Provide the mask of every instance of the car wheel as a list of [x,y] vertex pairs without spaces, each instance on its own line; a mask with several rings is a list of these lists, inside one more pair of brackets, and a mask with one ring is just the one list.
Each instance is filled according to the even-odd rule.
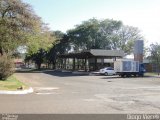
[[105,75],[108,76],[108,73],[106,71]]

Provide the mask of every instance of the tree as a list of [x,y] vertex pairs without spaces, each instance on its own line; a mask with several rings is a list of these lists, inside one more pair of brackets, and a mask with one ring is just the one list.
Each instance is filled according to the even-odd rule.
[[35,35],[29,36],[29,42],[28,42],[26,47],[27,53],[31,55],[36,53],[41,49],[45,49],[43,50],[47,51],[52,47],[52,43],[54,43],[55,39],[54,35],[52,35],[52,33],[49,29],[46,24],[42,24],[41,29],[41,31]]
[[68,36],[60,31],[54,31],[52,35],[53,36],[55,37],[55,40],[52,47],[51,48],[47,53],[46,56],[46,58],[48,62],[48,64],[52,64],[52,67],[54,70],[55,66],[58,53],[59,54],[63,54],[67,52],[69,50],[70,50],[69,40]]
[[150,54],[149,58],[152,62],[153,63],[156,65],[156,70],[158,73],[159,76],[160,68],[160,46],[157,42],[156,44],[151,44],[150,47]]
[[80,25],[76,25],[75,29],[69,30],[67,33],[69,37],[69,38],[72,43],[74,47],[74,50],[77,51],[85,49],[98,48],[96,49],[100,48],[99,42],[100,43],[99,41],[98,43],[98,38],[100,38],[99,35],[98,31],[99,29],[99,21],[96,19],[91,19],[87,21],[85,21],[81,24]]
[[44,29],[38,36],[34,37],[32,37],[32,41],[31,39],[29,43],[28,42],[27,51],[26,60],[30,61],[28,60],[30,60],[34,61],[37,66],[38,70],[39,69],[41,68],[41,64],[47,59],[47,55],[46,57],[47,52],[51,49],[52,45],[52,43],[53,43],[55,39],[54,36],[51,36],[51,32],[49,31],[47,30],[49,29]]
[[41,22],[40,18],[36,15],[35,14],[31,7],[28,4],[24,3],[20,0],[0,0],[0,54],[2,55],[5,53],[11,54],[18,46],[22,45],[26,45],[29,39],[29,37],[35,35],[39,31],[41,26]]
[[123,50],[126,54],[126,55],[131,53],[134,43],[135,40],[142,39],[140,32],[138,29],[138,28],[123,25],[121,21],[111,20],[113,19],[98,20],[94,18],[92,19],[87,20],[89,21],[84,21],[82,24],[78,25],[73,29],[69,30],[67,33],[69,37],[69,40],[74,47],[74,50],[77,51],[88,49],[105,49],[114,50],[112,49]]
[[[34,12],[32,8],[29,4],[24,3],[20,0],[0,0],[0,57],[7,54],[7,56],[15,55],[14,54],[18,47],[23,47],[27,48],[28,56],[31,56],[28,58],[34,60],[38,67],[39,69],[41,65],[43,61],[41,58],[46,50],[50,48],[54,39],[52,38],[54,37],[50,37],[50,32],[46,24],[44,24],[41,20]],[[7,63],[6,66],[2,66],[3,68],[7,67]]]
[[124,51],[126,55],[127,55],[133,52],[134,42],[137,40],[141,40],[143,39],[142,35],[141,35],[139,30],[137,30],[139,29],[131,26],[124,26],[124,25],[113,35],[116,36],[112,39],[112,43],[115,49],[119,49]]
[[14,66],[11,56],[9,56],[6,54],[2,55],[4,56],[0,56],[0,80],[6,80],[6,78],[13,74],[14,70]]
[[36,66],[37,64],[37,69],[41,70],[39,69],[41,69],[41,65],[44,61],[46,52],[44,49],[40,49],[39,51],[38,49],[38,52],[32,55],[31,56],[32,61],[35,61]]
[[100,27],[98,32],[99,32],[100,37],[101,49],[117,49],[115,46],[115,42],[117,45],[118,40],[117,39],[116,33],[118,32],[122,25],[122,22],[121,21],[117,21],[110,19],[112,20],[108,19],[107,19],[100,21]]
[[28,54],[27,52],[26,59],[27,61],[31,60],[34,61],[37,66],[38,70],[39,69],[41,68],[41,64],[44,62],[48,63],[48,67],[51,63],[54,70],[56,62],[56,59],[58,54],[62,54],[66,52],[66,51],[69,50],[68,46],[69,48],[68,36],[60,31],[55,31],[51,33],[50,34],[47,38],[44,33],[46,32],[43,32],[42,37],[42,38],[45,37],[45,42],[43,38],[42,41],[43,42],[41,45],[41,40],[37,39],[35,40],[38,40],[36,44],[31,44],[28,49]]

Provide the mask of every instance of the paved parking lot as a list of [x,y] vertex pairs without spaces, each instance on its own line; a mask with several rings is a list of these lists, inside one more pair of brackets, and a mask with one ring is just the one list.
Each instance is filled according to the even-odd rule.
[[0,103],[0,113],[160,113],[160,78],[158,77],[129,78],[120,78],[117,76],[108,76],[78,75],[74,75],[69,72],[45,71],[46,72],[24,73],[16,73],[17,77],[28,84],[34,88],[34,93],[26,95],[0,95],[1,102]]

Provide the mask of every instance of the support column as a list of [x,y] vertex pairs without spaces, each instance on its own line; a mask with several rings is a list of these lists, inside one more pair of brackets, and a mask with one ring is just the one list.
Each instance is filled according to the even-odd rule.
[[87,58],[85,58],[85,70],[87,73]]
[[66,69],[66,58],[64,58],[64,69]]
[[73,72],[75,69],[75,58],[73,58]]
[[101,67],[104,67],[104,58],[105,60],[104,56],[102,59],[101,57]]
[[77,58],[77,68],[79,71],[80,63],[80,59]]
[[60,61],[60,69],[63,69],[63,58],[61,58]]
[[95,62],[94,70],[97,70],[97,58],[95,56],[95,61],[94,64]]

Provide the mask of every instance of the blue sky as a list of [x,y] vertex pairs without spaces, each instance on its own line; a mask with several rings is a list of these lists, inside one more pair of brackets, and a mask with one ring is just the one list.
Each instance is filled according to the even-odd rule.
[[160,0],[22,0],[25,2],[31,4],[37,15],[40,16],[45,23],[47,23],[51,30],[60,30],[64,32],[69,29],[73,28],[76,24],[80,24],[82,21],[87,20],[94,17],[98,19],[105,19],[107,18],[116,20],[120,20],[126,25],[137,27],[141,30],[142,34],[148,42],[147,44],[158,42],[160,43],[160,13],[159,15],[160,9]]

